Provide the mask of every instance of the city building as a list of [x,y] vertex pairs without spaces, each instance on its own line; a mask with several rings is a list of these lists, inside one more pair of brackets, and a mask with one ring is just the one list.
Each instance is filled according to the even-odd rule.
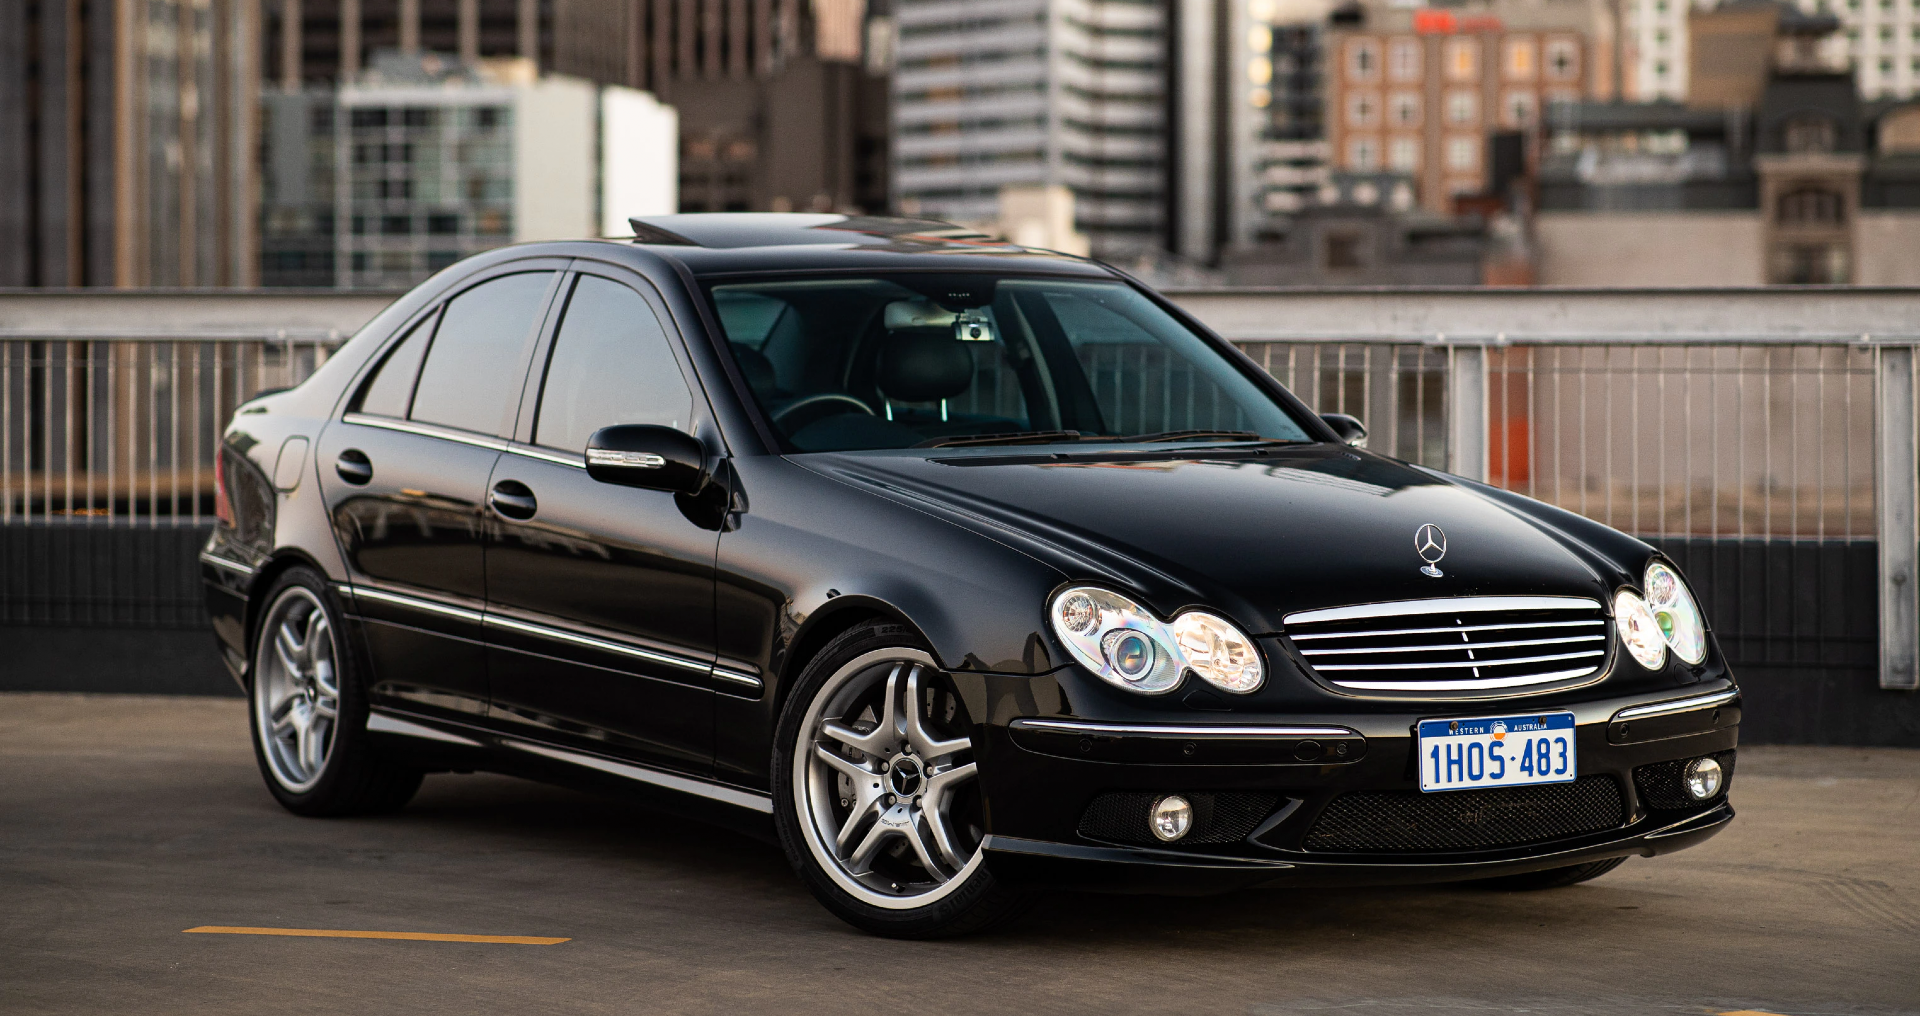
[[1581,285],[1730,285],[1827,283],[1920,284],[1920,110],[1920,102],[1864,102],[1849,68],[1827,43],[1840,24],[1833,16],[1810,16],[1784,3],[1738,0],[1694,16],[1690,103],[1576,104],[1551,111],[1549,151],[1541,166],[1535,233],[1542,283]]
[[[1837,19],[1839,30],[1822,44],[1828,58],[1851,64],[1858,92],[1868,99],[1906,99],[1920,91],[1920,6],[1909,0],[1796,0],[1799,11],[1809,15],[1830,15]],[[1689,58],[1692,33],[1699,25],[1690,17],[1699,8],[1683,0],[1612,0],[1624,4],[1628,99],[1636,101],[1688,101],[1696,66]]]
[[255,282],[256,109],[259,30],[255,0],[145,0],[139,3],[9,0],[0,3],[0,235],[0,286],[245,286]]
[[891,20],[861,0],[261,0],[267,7],[266,77],[288,93],[354,80],[377,52],[449,54],[464,66],[503,56],[531,60],[540,71],[647,91],[680,113],[681,210],[884,210],[889,202],[887,147]]
[[1414,181],[1404,173],[1330,173],[1309,204],[1269,223],[1259,244],[1228,250],[1221,259],[1226,284],[1241,286],[1306,285],[1477,285],[1483,281],[1483,263],[1490,248],[1488,226],[1478,218],[1435,214],[1416,205]]
[[[1326,132],[1330,163],[1352,173],[1395,172],[1415,179],[1418,203],[1436,213],[1451,212],[1461,197],[1488,194],[1493,187],[1525,172],[1494,165],[1494,154],[1517,151],[1530,164],[1542,114],[1549,105],[1576,101],[1591,93],[1593,63],[1587,36],[1594,12],[1584,0],[1513,1],[1478,8],[1371,9],[1362,21],[1332,26],[1327,37]],[[1500,135],[1513,136],[1505,147],[1491,142]]]
[[997,0],[990,4],[945,0],[899,0],[893,12],[898,28],[892,99],[893,183],[897,208],[904,213],[970,222],[994,220],[1002,187],[1064,187],[1073,193],[1076,223],[1098,257],[1129,258],[1165,245],[1171,180],[1166,125],[1169,94],[1166,14],[1161,6],[1129,0]]
[[535,76],[531,61],[511,58],[467,65],[447,56],[376,53],[371,67],[343,88],[269,94],[263,227],[263,280],[267,285],[404,288],[471,254],[511,242],[628,233],[627,216],[675,212],[677,117],[645,92],[556,75]]

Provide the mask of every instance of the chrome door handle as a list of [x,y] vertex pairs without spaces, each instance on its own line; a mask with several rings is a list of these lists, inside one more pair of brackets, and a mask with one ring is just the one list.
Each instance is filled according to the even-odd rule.
[[518,521],[530,519],[538,512],[537,500],[531,490],[523,483],[513,480],[503,480],[495,484],[489,496],[489,506],[502,516]]

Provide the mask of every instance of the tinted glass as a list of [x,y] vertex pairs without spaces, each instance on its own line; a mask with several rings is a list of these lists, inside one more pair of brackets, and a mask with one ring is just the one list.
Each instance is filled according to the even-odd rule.
[[549,447],[582,453],[593,431],[616,424],[655,424],[687,430],[691,421],[692,397],[674,357],[666,334],[648,302],[629,287],[597,276],[581,276],[575,284],[550,356],[536,423],[535,442]]
[[379,367],[370,383],[363,390],[357,411],[365,413],[398,418],[406,417],[421,359],[432,336],[437,315],[432,315],[414,327]]
[[715,285],[710,292],[740,369],[776,429],[799,451],[900,447],[1039,432],[1071,431],[1063,441],[1308,441],[1306,429],[1234,364],[1145,296],[1125,284],[1041,279],[899,275],[883,277],[788,280]]
[[497,277],[464,292],[449,302],[426,359],[412,405],[411,419],[491,434],[499,432],[509,407],[517,403],[522,378],[520,358],[554,272],[529,272]]

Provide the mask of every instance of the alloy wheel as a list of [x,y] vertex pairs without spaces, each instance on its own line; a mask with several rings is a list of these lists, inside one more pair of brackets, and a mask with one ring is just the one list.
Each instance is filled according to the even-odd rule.
[[918,908],[941,898],[963,883],[980,862],[981,822],[972,748],[958,698],[929,655],[911,649],[885,649],[851,660],[825,682],[804,719],[794,757],[793,788],[803,834],[818,863],[842,888],[867,903],[891,909]]
[[269,608],[255,652],[253,706],[263,752],[274,778],[289,791],[302,792],[314,787],[324,772],[334,746],[340,708],[340,695],[336,645],[326,608],[310,589],[298,585],[287,587]]

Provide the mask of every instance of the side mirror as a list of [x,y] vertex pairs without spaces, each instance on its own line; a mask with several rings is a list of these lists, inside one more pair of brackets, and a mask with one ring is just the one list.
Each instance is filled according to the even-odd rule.
[[692,495],[700,492],[709,480],[705,449],[699,441],[684,432],[666,426],[630,424],[602,428],[591,435],[585,453],[587,472],[595,481]]
[[1357,418],[1351,415],[1338,413],[1323,413],[1320,417],[1346,445],[1365,448],[1368,431],[1364,424]]

